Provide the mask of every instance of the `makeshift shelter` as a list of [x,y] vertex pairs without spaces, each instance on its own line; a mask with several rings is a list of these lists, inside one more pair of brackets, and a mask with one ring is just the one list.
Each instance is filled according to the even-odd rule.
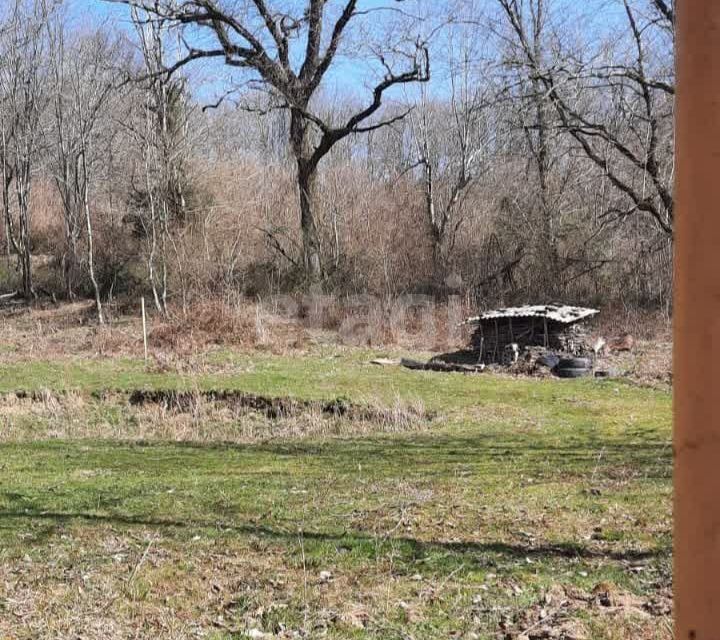
[[466,320],[465,324],[478,326],[472,337],[472,349],[479,354],[479,361],[486,363],[502,363],[507,361],[509,353],[517,353],[529,347],[542,347],[546,349],[571,354],[577,353],[582,345],[583,335],[578,324],[600,312],[594,309],[561,305],[536,305],[493,310]]

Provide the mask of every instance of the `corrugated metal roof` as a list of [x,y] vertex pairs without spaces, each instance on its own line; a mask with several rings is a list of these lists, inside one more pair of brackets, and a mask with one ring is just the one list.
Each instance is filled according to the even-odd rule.
[[599,313],[599,310],[589,308],[577,307],[565,305],[530,305],[521,307],[503,308],[485,312],[475,317],[469,318],[464,322],[467,324],[478,324],[484,320],[508,318],[535,317],[540,317],[550,319],[559,322],[569,324],[591,317]]

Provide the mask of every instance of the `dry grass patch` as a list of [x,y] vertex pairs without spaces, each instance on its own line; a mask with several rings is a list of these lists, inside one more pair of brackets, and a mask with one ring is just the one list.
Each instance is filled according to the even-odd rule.
[[633,638],[661,640],[671,639],[669,593],[648,598],[634,596],[604,581],[588,591],[560,583],[532,591],[520,580],[502,572],[470,577],[461,565],[439,578],[420,565],[409,571],[400,549],[378,538],[373,560],[359,565],[335,555],[319,558],[301,532],[293,534],[282,544],[259,535],[239,537],[202,532],[181,540],[154,528],[138,527],[129,531],[103,524],[90,526],[68,525],[43,553],[8,559],[0,565],[0,600],[6,615],[0,616],[0,634],[7,638],[59,638],[81,637],[86,639],[177,638],[278,638],[398,638],[411,631],[414,638],[450,637],[472,639],[491,637],[527,640],[558,638],[581,640]]
[[91,396],[75,392],[57,393],[46,390],[30,393],[11,393],[0,396],[0,439],[7,442],[51,438],[83,439],[88,438],[182,442],[252,442],[313,437],[353,437],[373,434],[418,431],[428,429],[433,418],[420,401],[408,402],[398,399],[390,406],[378,401],[356,405],[343,400],[327,402],[304,402],[287,398],[271,398],[234,392],[162,391],[123,393],[104,393]]

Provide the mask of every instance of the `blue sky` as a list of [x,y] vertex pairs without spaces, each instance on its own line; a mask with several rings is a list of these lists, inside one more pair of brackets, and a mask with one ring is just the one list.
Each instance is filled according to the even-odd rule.
[[[125,29],[132,34],[133,28],[129,18],[129,9],[125,6],[101,0],[66,0],[67,10],[72,21],[80,28],[108,21],[121,29]],[[371,82],[373,68],[367,60],[338,57],[333,69],[328,75],[325,87],[330,93],[341,88],[344,92],[355,91],[360,95],[367,95],[362,86]],[[207,98],[210,102],[213,93],[221,92],[229,74],[236,78],[240,75],[231,71],[220,62],[196,62],[188,71],[193,78],[196,91],[202,98]],[[396,4],[391,0],[359,0],[359,8],[363,10],[387,7]],[[376,21],[379,29],[386,20],[380,17],[394,15],[383,12],[373,15],[372,21]],[[307,0],[283,0],[282,4],[303,8]],[[414,2],[422,3],[427,0],[410,0],[406,3],[396,5],[404,9]],[[337,2],[330,6],[338,7],[341,3]],[[278,0],[269,1],[278,4]]]
[[[366,50],[364,55],[347,58],[339,57],[331,72],[326,79],[325,90],[332,94],[338,91],[353,93],[364,100],[368,100],[368,88],[372,85],[377,67]],[[129,10],[125,6],[98,0],[66,0],[69,14],[78,27],[108,21],[117,27],[132,33],[133,29],[129,19]],[[230,70],[220,62],[213,61],[194,64],[189,70],[196,95],[201,99],[209,102],[232,81],[239,79],[239,74]],[[562,12],[565,7],[570,6],[573,20],[583,13],[588,15],[594,27],[607,31],[618,25],[618,11],[621,7],[617,0],[556,0],[551,6]],[[359,0],[359,9],[376,9],[381,7],[396,6],[411,12],[434,11],[435,15],[422,26],[414,25],[414,29],[431,29],[442,17],[442,9],[451,7],[454,0],[409,0],[397,4],[390,0]],[[386,29],[394,14],[379,11],[364,21],[369,40],[373,34]],[[447,91],[442,80],[441,55],[432,52],[434,76],[431,91],[438,95]],[[270,4],[298,7],[304,7],[307,0],[269,0]],[[477,0],[478,8],[497,6],[492,0]],[[397,37],[403,35],[396,30],[391,30],[386,35]],[[328,6],[338,7],[340,0]],[[395,95],[400,96],[402,92],[395,91]],[[407,33],[413,38],[415,33]]]

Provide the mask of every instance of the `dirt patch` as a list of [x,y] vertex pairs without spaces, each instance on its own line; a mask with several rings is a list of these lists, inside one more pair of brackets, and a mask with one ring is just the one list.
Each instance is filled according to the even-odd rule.
[[[527,608],[513,616],[505,617],[500,625],[504,633],[503,638],[523,640],[542,640],[547,639],[570,640],[589,640],[596,637],[595,630],[601,620],[604,634],[610,629],[616,629],[619,633],[632,627],[634,631],[631,637],[640,638],[656,637],[658,620],[668,620],[672,613],[672,601],[670,593],[645,598],[623,591],[609,583],[600,583],[589,593],[573,587],[556,584],[551,586],[537,604]],[[604,635],[601,637],[616,637],[613,635]],[[619,637],[629,637],[622,633]]]
[[[591,352],[583,355],[591,360],[594,372],[604,372],[604,377],[623,378],[640,385],[666,389],[672,385],[672,342],[667,335],[651,340],[636,340],[632,351],[604,353],[596,356]],[[522,354],[516,363],[509,365],[489,364],[485,370],[493,374],[550,378],[555,376],[550,368],[538,363],[538,358],[547,353],[543,348],[528,350]],[[463,366],[476,366],[479,360],[478,352],[469,350],[460,351],[434,356],[431,361]]]
[[619,372],[623,376],[633,381],[647,386],[667,388],[672,385],[672,355],[673,345],[668,335],[664,337],[652,340],[638,340],[632,351],[628,352],[621,352],[600,356],[597,363],[598,367]]

